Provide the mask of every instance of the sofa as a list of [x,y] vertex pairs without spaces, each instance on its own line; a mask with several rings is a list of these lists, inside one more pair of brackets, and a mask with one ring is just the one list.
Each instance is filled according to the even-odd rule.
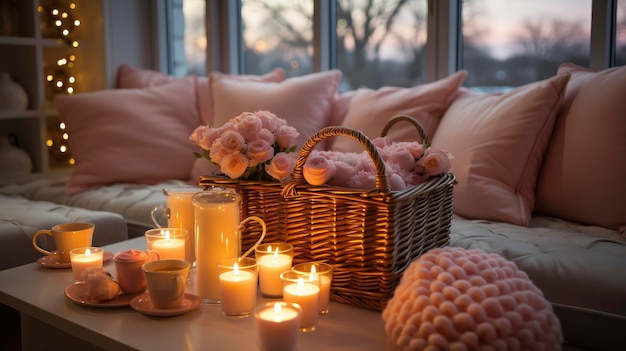
[[[48,202],[86,210],[113,213],[125,219],[127,237],[136,237],[155,225],[150,216],[151,208],[165,202],[162,188],[197,183],[200,175],[216,171],[213,165],[192,155],[199,150],[187,138],[199,124],[219,126],[243,111],[268,110],[285,119],[300,132],[297,142],[301,146],[317,130],[333,124],[359,129],[371,138],[378,136],[387,119],[398,114],[412,115],[422,123],[433,146],[450,151],[457,183],[454,190],[454,206],[449,245],[499,254],[517,265],[544,294],[560,321],[566,346],[588,350],[612,350],[618,345],[626,345],[626,268],[626,185],[626,103],[626,66],[596,72],[565,62],[552,77],[499,93],[478,93],[462,86],[468,72],[461,70],[441,80],[409,88],[387,87],[338,92],[342,72],[335,70],[288,78],[280,68],[263,75],[231,75],[215,72],[205,77],[176,78],[162,73],[123,65],[118,68],[117,88],[57,97],[54,102],[70,134],[70,148],[77,163],[70,174],[9,184],[0,187],[0,195],[14,199]],[[360,152],[357,142],[340,137],[326,139],[321,147],[342,152]],[[391,140],[415,140],[419,134],[411,128],[398,127],[387,133]],[[24,245],[1,236],[3,247]]]

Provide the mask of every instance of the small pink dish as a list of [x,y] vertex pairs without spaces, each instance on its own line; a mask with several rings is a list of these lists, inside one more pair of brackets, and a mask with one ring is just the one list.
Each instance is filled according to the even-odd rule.
[[90,298],[87,293],[87,288],[85,282],[76,282],[69,285],[65,290],[65,296],[74,303],[84,306],[97,307],[122,307],[129,306],[132,299],[138,295],[134,295],[121,293],[113,299],[105,301],[97,301]]
[[[46,268],[58,269],[67,268],[71,268],[71,262],[60,262],[56,256],[46,255],[47,256],[40,257],[37,261],[40,265]],[[104,249],[103,254],[104,254],[103,259],[103,263],[110,261],[113,257],[113,253]]]
[[133,309],[143,314],[154,316],[173,316],[183,314],[199,308],[202,302],[201,298],[193,294],[185,293],[183,301],[181,305],[177,307],[164,309],[156,308],[152,305],[149,294],[147,292],[137,296],[131,300],[130,305]]

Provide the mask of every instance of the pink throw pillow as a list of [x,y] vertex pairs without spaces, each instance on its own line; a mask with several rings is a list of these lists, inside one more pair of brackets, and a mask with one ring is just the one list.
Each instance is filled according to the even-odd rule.
[[226,76],[211,78],[211,85],[214,107],[214,126],[220,126],[245,111],[267,110],[286,120],[289,125],[297,129],[300,134],[296,141],[299,149],[315,132],[328,125],[333,98],[336,94],[341,75],[340,70],[330,70],[286,79],[282,82],[274,82],[252,81],[236,79]]
[[625,209],[626,189],[626,104],[626,67],[622,66],[596,72],[568,63],[560,66],[558,72],[570,72],[572,77],[566,88],[565,105],[557,120],[553,137],[548,148],[538,182],[537,193],[536,212],[544,215],[561,218],[589,225],[595,225],[615,229],[626,228],[626,213]]
[[432,140],[432,146],[448,150],[454,157],[451,161],[454,173],[458,181],[454,191],[454,212],[468,218],[492,220],[527,226],[534,206],[536,180],[545,150],[552,134],[555,118],[561,104],[565,87],[570,77],[569,74],[562,74],[543,81],[531,83],[517,88],[505,94],[481,94],[467,90],[452,103],[444,115]]
[[195,159],[193,153],[196,149],[187,138],[201,122],[196,106],[195,83],[196,78],[189,76],[170,83],[142,89],[114,89],[68,95],[58,95],[54,101],[62,121],[66,122],[69,135],[69,144],[76,162],[65,191],[70,195],[96,186],[117,183],[132,183],[151,184],[170,179],[189,180],[190,171]]
[[160,85],[172,82],[175,78],[171,75],[154,70],[140,69],[127,64],[123,64],[118,67],[117,76],[117,88],[143,88]]
[[[376,90],[365,88],[358,89],[350,102],[349,109],[342,125],[361,131],[371,139],[379,136],[384,126],[389,119],[399,114],[405,114],[416,118],[426,130],[428,136],[432,137],[441,117],[453,99],[458,89],[463,83],[467,75],[467,71],[463,70],[443,79],[409,88],[397,87],[383,87]],[[413,127],[407,128],[403,125],[398,124],[393,126],[388,135],[392,141],[421,141],[418,133]],[[345,137],[339,137],[332,141],[332,149],[339,152],[359,152],[363,151],[361,146],[353,140]]]

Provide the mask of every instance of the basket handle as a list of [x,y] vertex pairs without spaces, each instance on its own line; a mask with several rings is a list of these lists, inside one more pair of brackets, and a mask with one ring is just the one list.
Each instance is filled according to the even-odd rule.
[[386,123],[381,132],[381,137],[385,137],[393,125],[401,121],[405,121],[411,123],[418,131],[420,135],[422,142],[423,146],[423,150],[425,150],[432,145],[431,144],[429,139],[425,130],[418,120],[410,115],[401,114],[393,117]]
[[306,142],[299,153],[293,173],[293,177],[291,181],[285,185],[282,194],[286,197],[293,197],[297,195],[296,188],[297,185],[306,184],[303,173],[303,168],[310,153],[319,142],[328,137],[335,136],[344,136],[349,137],[357,141],[367,152],[373,162],[376,173],[375,182],[376,190],[380,193],[389,193],[391,190],[386,172],[385,164],[376,147],[365,134],[357,130],[346,127],[331,126],[323,128],[317,132],[310,138]]

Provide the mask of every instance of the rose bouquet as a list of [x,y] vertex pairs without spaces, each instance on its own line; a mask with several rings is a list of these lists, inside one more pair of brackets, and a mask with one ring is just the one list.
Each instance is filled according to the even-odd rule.
[[[387,137],[379,137],[372,140],[385,164],[391,190],[398,191],[420,184],[431,178],[451,171],[451,165],[450,160],[453,156],[446,151],[416,142],[390,142]],[[303,174],[306,181],[312,185],[328,185],[358,189],[375,189],[375,171],[374,166],[367,152],[355,153],[346,153],[327,151],[312,150],[303,167]]]
[[300,133],[285,121],[269,111],[245,112],[233,118],[220,127],[211,127],[206,125],[198,126],[188,138],[196,145],[203,149],[202,153],[193,153],[199,158],[204,157],[218,166],[220,173],[232,179],[253,180],[274,180],[285,181],[289,179],[292,173],[297,155],[295,142]]

